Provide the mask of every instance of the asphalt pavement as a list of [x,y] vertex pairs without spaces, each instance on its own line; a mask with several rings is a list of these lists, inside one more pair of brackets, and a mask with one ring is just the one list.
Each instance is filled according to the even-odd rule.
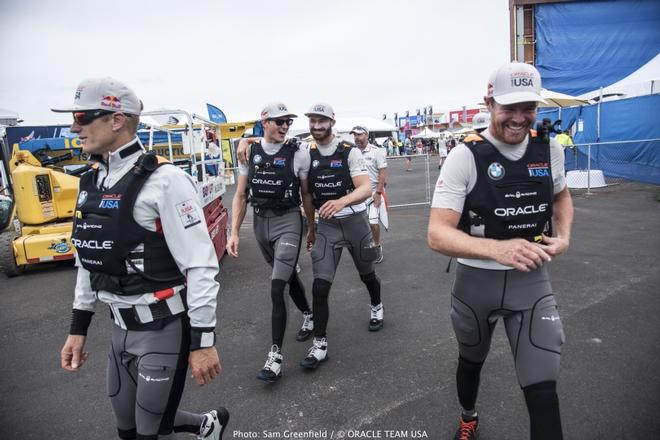
[[[297,343],[294,336],[302,317],[289,300],[289,319],[284,346],[284,376],[276,385],[255,380],[270,346],[270,302],[269,271],[257,249],[248,215],[241,233],[240,259],[224,258],[221,263],[217,343],[224,371],[214,383],[200,388],[189,378],[180,408],[202,412],[223,404],[232,414],[225,438],[414,438],[451,439],[459,412],[454,380],[458,352],[449,317],[450,293],[454,273],[445,273],[448,258],[433,252],[425,245],[429,206],[418,206],[390,211],[391,230],[383,234],[385,261],[377,267],[385,309],[385,326],[381,332],[368,332],[369,302],[367,293],[346,252],[330,294],[329,360],[311,373],[298,367],[311,342]],[[660,202],[655,200],[660,187],[626,182],[597,190],[591,195],[574,191],[575,221],[570,251],[551,262],[552,281],[567,337],[563,350],[559,392],[565,439],[625,439],[656,438],[660,428],[660,329],[659,260]],[[32,268],[24,276],[8,279],[0,274],[0,371],[0,440],[55,439],[80,440],[117,438],[104,383],[111,324],[106,307],[98,304],[86,347],[91,357],[79,373],[69,373],[59,368],[59,351],[67,333],[76,271],[69,263]],[[508,343],[501,325],[496,329],[492,349],[484,368],[478,404],[482,440],[528,438],[528,416],[516,378]],[[403,161],[390,162],[390,202],[424,201],[424,161],[417,158],[411,172],[405,172]],[[308,253],[301,255],[302,276],[311,302],[311,263]],[[431,184],[436,181],[437,167],[431,166]]]

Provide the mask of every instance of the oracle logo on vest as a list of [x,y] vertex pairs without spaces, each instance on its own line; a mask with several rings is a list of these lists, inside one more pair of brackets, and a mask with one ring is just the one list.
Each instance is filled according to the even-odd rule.
[[530,215],[545,212],[547,211],[548,203],[544,203],[537,206],[533,205],[528,205],[528,206],[513,208],[515,207],[505,208],[496,208],[494,211],[495,215],[502,217],[511,217],[521,215]]
[[76,248],[83,249],[109,250],[113,248],[114,241],[110,240],[101,241],[95,240],[82,240],[75,238],[71,238],[71,242]]

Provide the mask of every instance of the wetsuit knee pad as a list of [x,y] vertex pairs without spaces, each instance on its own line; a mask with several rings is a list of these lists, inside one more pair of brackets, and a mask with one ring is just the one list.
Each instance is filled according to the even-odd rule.
[[530,417],[530,438],[534,440],[561,440],[563,437],[562,432],[558,398],[555,381],[546,381],[527,386],[523,388],[525,398]]
[[559,354],[561,347],[565,340],[562,322],[559,316],[557,304],[553,295],[543,297],[533,306],[530,328],[530,342],[536,347]]

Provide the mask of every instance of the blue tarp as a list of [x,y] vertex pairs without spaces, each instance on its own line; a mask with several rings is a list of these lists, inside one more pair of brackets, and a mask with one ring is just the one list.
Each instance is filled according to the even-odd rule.
[[580,95],[609,85],[624,78],[648,62],[660,52],[660,0],[597,0],[542,4],[535,5],[536,51],[536,66],[541,74],[543,85],[547,89],[574,95]]
[[[575,144],[583,144],[609,142],[622,142],[621,144],[591,145],[591,168],[602,170],[606,176],[621,178],[655,184],[660,184],[660,141],[651,141],[651,139],[660,139],[660,124],[657,116],[660,112],[660,95],[656,94],[602,103],[600,111],[600,138],[597,131],[598,121],[598,105],[581,106],[561,109],[562,129],[569,129],[581,119],[584,131],[575,133],[574,140]],[[579,169],[586,169],[588,146],[577,146],[577,157],[570,153],[566,157],[566,170]],[[559,118],[559,109],[538,111],[537,119],[550,118],[553,122]],[[621,141],[638,141],[626,144]]]

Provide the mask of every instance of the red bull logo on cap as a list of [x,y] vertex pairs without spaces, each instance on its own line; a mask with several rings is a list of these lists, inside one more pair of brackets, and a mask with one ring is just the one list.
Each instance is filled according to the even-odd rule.
[[116,109],[121,109],[121,102],[120,98],[117,97],[112,95],[104,95],[102,98],[101,105],[103,106],[110,107]]

